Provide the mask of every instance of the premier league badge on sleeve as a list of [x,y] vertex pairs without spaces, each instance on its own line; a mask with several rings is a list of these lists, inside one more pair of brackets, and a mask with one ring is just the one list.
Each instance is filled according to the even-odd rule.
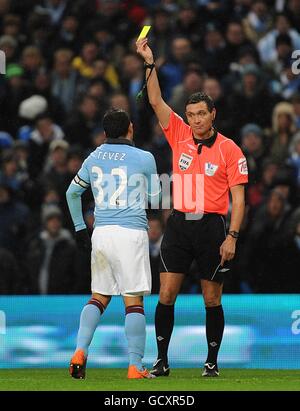
[[183,153],[182,153],[179,160],[179,166],[180,170],[184,171],[188,169],[192,163],[193,157],[187,154]]

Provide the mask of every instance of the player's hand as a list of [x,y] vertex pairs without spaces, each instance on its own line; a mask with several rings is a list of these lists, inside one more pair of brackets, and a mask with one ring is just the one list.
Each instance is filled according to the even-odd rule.
[[152,51],[148,45],[148,41],[147,38],[143,38],[141,39],[136,41],[136,49],[138,54],[141,55],[145,62],[149,63],[147,64],[152,64],[154,61],[154,59]]
[[227,236],[220,248],[221,262],[221,266],[223,266],[225,262],[225,261],[229,261],[233,259],[235,254],[236,246],[236,239],[230,236]]
[[90,236],[87,229],[82,229],[84,230],[77,231],[75,234],[76,242],[78,249],[88,254],[92,253],[91,252],[91,241]]

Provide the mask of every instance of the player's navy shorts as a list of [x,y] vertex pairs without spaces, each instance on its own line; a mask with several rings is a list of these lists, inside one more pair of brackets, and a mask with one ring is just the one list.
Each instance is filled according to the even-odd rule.
[[222,283],[224,280],[224,273],[230,269],[227,261],[222,268],[221,264],[220,247],[226,237],[225,219],[223,215],[217,214],[204,214],[202,218],[198,220],[187,220],[185,213],[173,210],[168,220],[161,246],[160,263],[160,272],[170,272],[187,274],[194,259],[196,260],[199,270],[199,278]]

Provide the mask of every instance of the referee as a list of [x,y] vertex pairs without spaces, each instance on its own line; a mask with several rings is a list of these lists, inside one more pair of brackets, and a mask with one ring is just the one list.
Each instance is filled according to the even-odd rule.
[[[174,324],[174,305],[185,276],[194,258],[197,262],[199,267],[201,287],[206,309],[206,332],[208,352],[202,375],[206,377],[217,377],[219,373],[217,362],[217,358],[222,339],[224,327],[224,316],[221,300],[224,276],[230,269],[228,262],[234,258],[237,240],[244,213],[244,185],[248,180],[247,163],[241,149],[231,140],[216,131],[213,125],[216,114],[213,100],[207,95],[201,92],[191,95],[186,102],[186,114],[188,125],[171,109],[162,98],[152,51],[145,38],[136,41],[137,53],[143,57],[146,70],[146,78],[149,101],[158,119],[173,152],[173,199],[174,209],[168,220],[161,248],[160,277],[160,293],[155,315],[155,324],[158,355],[151,372],[156,376],[168,376],[170,372],[168,361],[168,348]],[[226,234],[225,219],[229,204],[229,191],[232,197],[232,210],[229,230]]]

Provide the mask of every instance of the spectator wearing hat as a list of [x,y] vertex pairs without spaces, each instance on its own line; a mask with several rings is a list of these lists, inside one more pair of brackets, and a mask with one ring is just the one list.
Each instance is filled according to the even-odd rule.
[[47,100],[42,96],[36,95],[32,95],[32,96],[22,101],[18,109],[18,123],[21,125],[17,132],[17,139],[18,139],[26,143],[28,143],[35,124],[35,118],[46,111],[48,106]]
[[24,257],[24,268],[27,274],[27,278],[28,288],[27,293],[32,294],[70,294],[76,292],[77,287],[76,283],[78,274],[78,260],[76,247],[70,232],[62,227],[62,214],[60,209],[52,204],[44,208],[42,214],[43,229],[28,243]]
[[270,153],[271,157],[275,160],[282,164],[285,162],[288,157],[289,153],[288,149],[293,136],[296,131],[295,116],[292,104],[285,102],[279,102],[274,108],[272,116],[272,141]]
[[241,130],[241,147],[245,156],[247,160],[249,176],[249,185],[255,184],[261,178],[261,173],[262,163],[265,157],[265,148],[264,143],[263,132],[262,128],[257,125],[258,124],[250,123],[244,126]]
[[67,160],[68,156],[69,144],[64,140],[55,140],[50,143],[48,157],[45,163],[44,171],[39,180],[41,187],[50,187],[54,189],[57,193],[60,199],[59,205],[66,216],[67,206],[65,198],[65,193],[69,185],[72,178],[69,173],[68,168]]
[[0,154],[3,152],[1,151],[11,148],[13,144],[13,140],[12,136],[8,133],[3,131],[0,131]]
[[13,36],[9,35],[2,35],[0,38],[0,50],[2,50],[5,54],[6,60],[6,64],[12,63],[16,61],[16,53],[18,44],[16,40]]
[[32,95],[32,96],[22,101],[19,107],[18,113],[21,119],[26,122],[34,122],[37,116],[43,113],[47,110],[48,106],[47,100],[42,96],[38,95]]

